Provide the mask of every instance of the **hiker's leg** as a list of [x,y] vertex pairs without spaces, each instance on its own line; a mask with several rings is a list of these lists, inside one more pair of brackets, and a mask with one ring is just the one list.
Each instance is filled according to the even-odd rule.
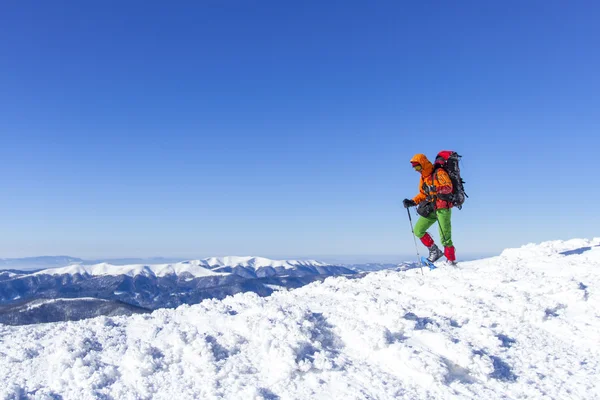
[[452,241],[451,214],[451,209],[441,209],[437,211],[438,222],[440,233],[444,247],[444,254],[450,262],[454,263],[456,259],[455,252],[455,248]]
[[421,216],[415,225],[414,231],[417,238],[419,238],[426,247],[430,247],[434,242],[430,235],[426,231],[436,222],[436,218],[435,211],[426,217]]
[[441,240],[444,247],[452,247],[453,245],[452,239],[451,216],[451,209],[439,209],[435,212],[437,213],[437,218],[439,227],[439,231]]

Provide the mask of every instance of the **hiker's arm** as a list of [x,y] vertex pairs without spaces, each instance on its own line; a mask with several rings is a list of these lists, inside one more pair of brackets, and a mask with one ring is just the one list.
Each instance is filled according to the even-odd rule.
[[417,204],[418,204],[427,198],[427,196],[425,192],[424,192],[422,188],[423,186],[423,182],[421,177],[419,185],[419,194],[416,195],[413,199],[413,201]]
[[413,198],[413,200],[417,205],[428,197],[423,193],[420,192],[418,195]]

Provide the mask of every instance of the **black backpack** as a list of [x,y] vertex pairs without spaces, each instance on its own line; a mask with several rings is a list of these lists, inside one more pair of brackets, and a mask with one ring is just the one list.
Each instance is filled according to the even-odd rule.
[[436,158],[434,166],[434,174],[440,168],[446,171],[450,177],[453,187],[453,191],[451,195],[445,196],[444,200],[452,202],[454,206],[460,209],[468,196],[465,192],[464,187],[464,181],[461,177],[459,163],[461,157],[457,152],[445,150],[440,152],[439,152]]

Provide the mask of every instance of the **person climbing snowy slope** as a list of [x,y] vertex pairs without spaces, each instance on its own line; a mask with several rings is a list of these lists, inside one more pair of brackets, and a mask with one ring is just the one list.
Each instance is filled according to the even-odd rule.
[[[405,208],[418,206],[417,212],[420,216],[414,228],[414,233],[429,250],[429,256],[427,260],[433,263],[445,255],[450,264],[456,264],[455,248],[452,241],[451,217],[453,204],[450,200],[452,197],[453,185],[449,175],[444,169],[435,167],[424,154],[416,154],[410,161],[413,168],[420,173],[419,193],[412,199],[404,199],[403,204]],[[445,252],[441,251],[427,231],[437,220],[443,247]]]

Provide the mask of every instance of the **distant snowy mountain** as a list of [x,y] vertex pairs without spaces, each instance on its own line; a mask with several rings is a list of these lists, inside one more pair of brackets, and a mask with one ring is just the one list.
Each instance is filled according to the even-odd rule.
[[[330,265],[316,261],[274,260],[256,257],[225,257],[181,262],[172,264],[145,265],[141,264],[118,266],[105,263],[90,265],[77,263],[62,267],[30,272],[14,270],[0,272],[0,305],[9,306],[39,299],[78,298],[88,297],[119,302],[146,309],[154,309],[166,307],[176,307],[183,304],[195,304],[207,298],[221,298],[241,292],[251,291],[263,296],[268,295],[279,289],[296,288],[328,276],[356,273],[346,267]],[[27,321],[26,317],[11,315],[22,313],[23,308],[14,307],[5,309],[5,321]],[[62,308],[79,307],[79,303],[64,303]],[[74,311],[63,315],[79,319],[79,315]],[[37,322],[38,318],[31,318],[30,323]],[[89,307],[101,304],[93,303]]]
[[64,266],[71,264],[85,262],[81,259],[67,256],[43,256],[39,257],[15,258],[0,258],[0,274],[3,269],[29,270],[44,269]]
[[228,257],[218,258],[214,257],[201,260],[186,261],[172,264],[165,264],[147,265],[143,264],[125,265],[114,265],[107,263],[101,263],[93,265],[84,265],[80,262],[72,263],[66,267],[47,269],[36,272],[37,275],[73,275],[77,274],[98,276],[105,275],[115,276],[122,275],[132,276],[141,275],[159,277],[173,275],[177,276],[186,274],[195,277],[215,276],[245,271],[245,275],[251,275],[255,277],[294,275],[330,274],[339,267],[312,260],[307,261],[287,260],[274,260],[258,257]]
[[147,264],[153,264],[176,263],[184,260],[180,258],[166,258],[162,257],[144,258],[128,258],[114,259],[92,260],[85,260],[80,258],[67,256],[42,256],[38,257],[14,258],[0,258],[0,273],[4,270],[11,269],[24,271],[28,271],[53,268],[66,266],[72,264],[78,264],[91,265],[103,263],[107,263],[113,265]]
[[244,292],[221,300],[207,300],[199,304],[126,317],[101,317],[75,322],[25,326],[0,325],[0,399],[38,398],[235,399],[558,399],[583,400],[600,399],[600,314],[600,238],[550,242],[506,250],[498,257],[459,263],[458,267],[441,266],[434,270],[386,270],[344,277],[332,277],[291,291],[277,291],[267,298]]

